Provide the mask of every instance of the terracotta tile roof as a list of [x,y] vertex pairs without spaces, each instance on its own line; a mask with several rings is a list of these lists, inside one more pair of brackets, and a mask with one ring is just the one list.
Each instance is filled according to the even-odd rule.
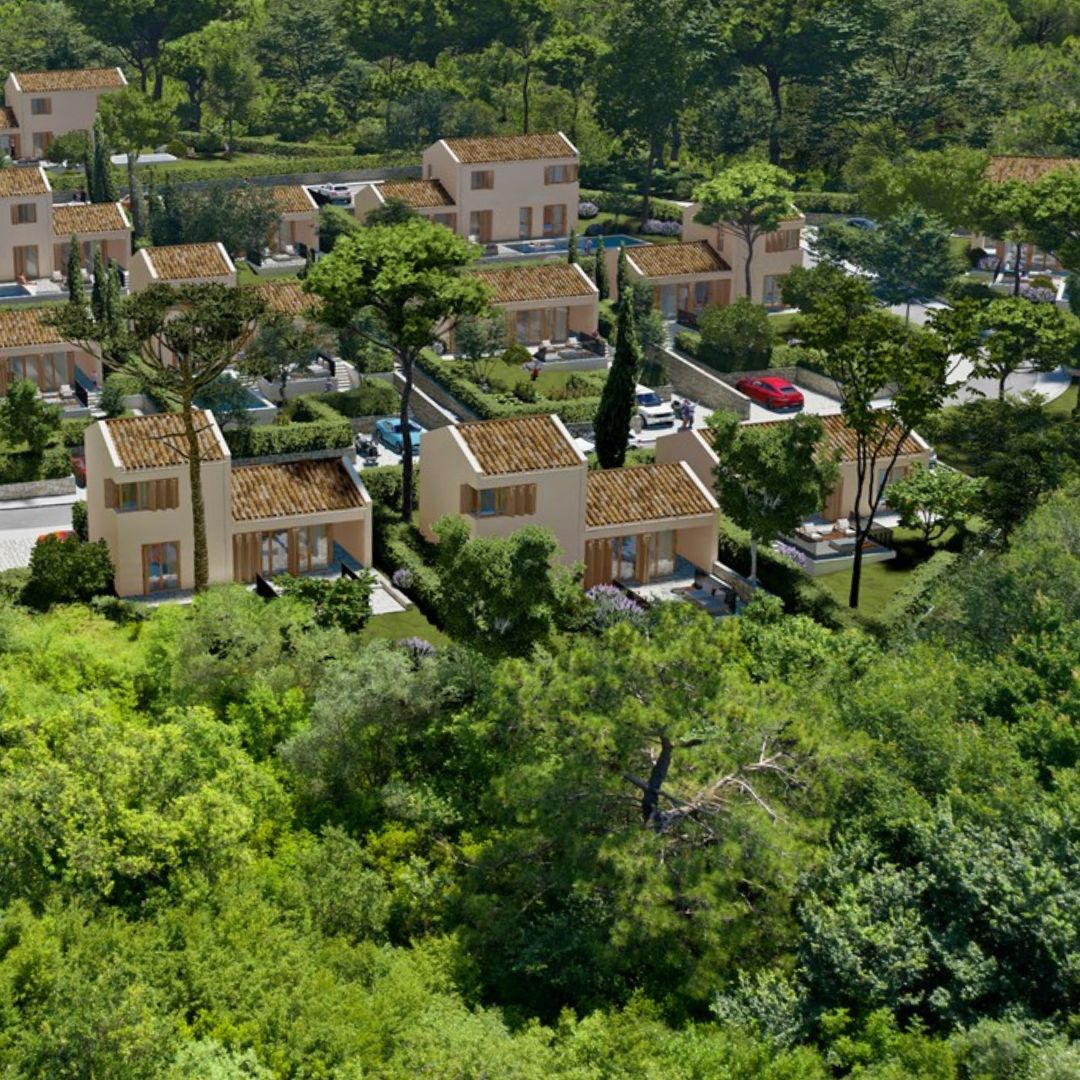
[[160,281],[168,281],[225,276],[235,272],[217,243],[194,243],[144,249]]
[[0,105],[0,128],[5,130],[18,128],[17,119],[13,110],[10,106],[4,105]]
[[282,214],[313,212],[317,209],[312,199],[305,188],[300,185],[283,185],[270,188],[278,212]]
[[522,264],[495,270],[477,271],[478,276],[492,288],[494,304],[576,297],[596,295],[596,287],[576,267],[564,262],[544,264]]
[[292,316],[303,316],[311,313],[319,307],[320,300],[317,295],[303,292],[300,281],[292,280],[285,280],[274,282],[267,282],[254,286],[254,291],[270,309]]
[[40,167],[27,167],[18,166],[0,169],[0,198],[48,194],[50,190]]
[[705,241],[635,246],[625,249],[628,260],[647,278],[682,275],[730,272],[731,266]]
[[361,508],[365,505],[363,493],[338,459],[244,466],[233,469],[231,475],[232,515],[233,521],[250,521]]
[[[823,423],[825,432],[825,440],[830,450],[839,452],[841,462],[852,462],[856,460],[857,446],[856,435],[839,413],[820,417]],[[919,436],[910,432],[903,440],[900,447],[900,455],[915,455],[928,452],[927,448]],[[891,457],[896,445],[895,437],[889,440],[883,448],[879,456]],[[770,425],[787,423],[787,420],[771,420],[759,422],[749,422]]]
[[104,68],[16,73],[16,78],[22,90],[29,93],[75,90],[121,88],[126,85],[126,81],[118,68]]
[[1039,156],[996,156],[991,158],[987,171],[987,178],[994,182],[1017,181],[1034,183],[1049,173],[1072,167],[1080,166],[1080,158]]
[[116,203],[89,204],[85,203],[71,203],[53,206],[53,234],[58,237],[69,237],[73,234],[83,236],[88,233],[115,232],[127,231],[131,226],[120,204]]
[[[103,421],[112,439],[122,466],[127,469],[143,469],[187,465],[186,442],[182,417],[174,412],[107,420]],[[208,412],[195,410],[195,422],[202,459],[206,461],[222,461],[225,455]]]
[[456,430],[478,462],[483,475],[502,475],[581,466],[583,460],[566,431],[551,415],[540,415],[459,424]]
[[562,133],[540,133],[538,134],[458,138],[446,139],[445,143],[462,163],[472,164],[556,158],[576,157],[576,151]]
[[14,307],[12,308],[0,308],[0,348],[15,348],[31,346],[59,344],[64,341],[57,329],[49,325],[44,318],[49,309],[42,308],[32,309]]
[[689,517],[716,512],[716,502],[701,489],[681,463],[671,463],[626,468],[589,471],[587,481],[586,522],[588,528],[595,528],[681,517]]
[[377,187],[384,200],[399,200],[413,207],[422,208],[453,206],[454,202],[439,180],[404,180],[400,181],[385,181]]

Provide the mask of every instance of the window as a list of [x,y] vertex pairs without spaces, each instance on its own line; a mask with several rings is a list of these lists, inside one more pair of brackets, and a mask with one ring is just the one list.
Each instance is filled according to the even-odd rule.
[[567,215],[565,204],[544,206],[544,215],[543,236],[548,237],[555,237],[565,235]]
[[330,561],[330,546],[327,525],[301,527],[297,531],[297,552],[298,568],[300,573],[326,568]]
[[10,361],[10,376],[12,380],[28,380],[38,385],[38,368],[37,357],[31,356],[24,357],[13,357]]
[[491,190],[494,186],[494,172],[490,170],[476,170],[471,173],[471,190]]
[[179,480],[174,478],[156,480],[118,483],[109,480],[105,480],[105,506],[121,513],[176,509],[179,505]]
[[142,545],[144,588],[147,594],[175,590],[180,587],[179,561],[179,543],[175,541]]
[[33,154],[34,158],[41,158],[45,157],[54,137],[51,132],[38,132],[33,134],[32,138]]
[[764,278],[764,292],[763,303],[765,307],[771,309],[780,308],[784,306],[781,290],[781,286],[783,279],[783,275],[769,275]]
[[501,516],[519,516],[536,514],[536,484],[520,484],[492,488],[477,489],[467,485],[462,485],[461,494],[461,512],[479,518]]
[[35,279],[39,277],[39,269],[38,248],[35,244],[28,246],[17,246],[12,249],[13,253],[14,275],[17,278]]
[[11,206],[11,224],[15,225],[32,224],[37,222],[37,206],[33,203],[18,203]]
[[531,239],[533,234],[532,229],[533,214],[531,207],[521,207],[519,210],[519,239],[525,240]]
[[568,336],[568,308],[562,307],[551,310],[549,314],[549,320],[548,324],[549,336],[552,341],[565,342]]
[[492,227],[492,210],[472,211],[470,215],[469,236],[481,243],[487,243],[491,241]]
[[433,223],[444,226],[452,230],[456,229],[456,213],[436,213],[432,215]]
[[547,185],[577,182],[578,178],[578,166],[574,164],[559,164],[545,167],[544,183]]
[[766,237],[766,252],[771,253],[795,250],[799,248],[800,231],[796,228],[791,229],[784,229],[768,233]]
[[289,535],[288,530],[279,530],[272,532],[265,532],[261,534],[261,572],[266,576],[270,577],[289,572]]
[[43,115],[51,115],[52,111],[50,98],[31,98],[31,113],[36,116]]
[[543,311],[538,309],[517,312],[515,316],[515,337],[518,342],[524,344],[535,344],[543,339]]

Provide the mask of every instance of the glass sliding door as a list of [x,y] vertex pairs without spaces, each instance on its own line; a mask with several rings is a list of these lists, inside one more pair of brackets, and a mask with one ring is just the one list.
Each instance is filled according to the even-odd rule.
[[177,590],[180,586],[179,563],[179,542],[164,542],[152,544],[143,545],[143,562],[144,586],[146,594],[150,594]]

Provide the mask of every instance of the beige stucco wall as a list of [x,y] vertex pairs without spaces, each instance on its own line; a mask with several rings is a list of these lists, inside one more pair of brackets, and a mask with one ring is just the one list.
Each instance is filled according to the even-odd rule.
[[[519,211],[528,206],[532,212],[532,228],[530,238],[543,238],[544,206],[565,205],[565,229],[556,235],[564,235],[577,226],[579,182],[546,185],[544,181],[546,166],[560,164],[577,165],[577,155],[543,159],[479,164],[460,164],[442,142],[426,149],[423,158],[423,178],[439,180],[456,203],[457,233],[467,237],[470,233],[470,216],[472,211],[492,211],[491,242],[522,240],[519,229]],[[471,190],[471,174],[476,171],[494,172],[494,185],[491,189]]]
[[[144,593],[142,550],[144,544],[179,541],[180,571],[180,589],[191,589],[194,584],[193,529],[191,515],[191,492],[187,466],[154,469],[128,470],[118,467],[109,447],[110,440],[105,425],[98,423],[87,428],[84,445],[86,453],[88,528],[90,540],[105,539],[116,567],[116,590],[120,596],[136,596]],[[230,518],[230,460],[226,457],[223,461],[203,463],[202,483],[206,514],[210,582],[216,584],[232,581],[232,560]],[[104,506],[105,480],[110,479],[118,483],[178,478],[179,504],[178,509],[119,513]]]
[[586,484],[587,468],[584,461],[577,467],[499,476],[484,476],[475,469],[463,449],[455,428],[451,426],[427,432],[424,437],[420,469],[420,530],[428,540],[435,540],[433,525],[446,514],[461,514],[460,487],[467,484],[479,489],[528,484],[536,484],[536,514],[530,515],[478,517],[464,516],[474,536],[506,538],[527,525],[536,525],[552,532],[561,550],[563,564],[570,565],[583,560]]
[[[826,520],[836,520],[854,515],[858,487],[856,462],[843,462],[840,467],[840,481],[833,490],[823,510]],[[895,466],[890,474],[890,481],[897,480],[903,477],[916,462],[928,468],[930,459],[930,450],[928,448],[916,454],[902,455],[898,458]],[[869,512],[873,486],[868,484],[861,503],[861,511],[864,515]],[[888,465],[887,461],[880,466]]]
[[[54,262],[52,224],[52,194],[47,192],[38,195],[13,197],[0,199],[0,282],[13,282],[16,278],[14,248],[19,247],[37,247],[38,269],[37,278],[48,278],[57,267]],[[12,224],[12,208],[21,204],[32,204],[35,209],[36,221],[28,224]],[[33,275],[27,275],[33,280]]]
[[718,458],[708,441],[706,435],[698,429],[678,431],[658,437],[655,442],[655,459],[657,464],[667,464],[683,461],[688,465],[699,481],[715,496],[715,483],[714,470],[718,462]]
[[278,251],[283,250],[286,245],[296,246],[302,244],[312,249],[318,249],[318,211],[316,207],[308,212],[283,214],[276,239],[278,243]]
[[[745,295],[745,267],[747,246],[743,238],[727,225],[704,225],[694,220],[701,204],[691,204],[684,209],[682,240],[687,241],[707,241],[717,250],[732,268],[732,300]],[[767,253],[767,236],[761,236],[754,246],[752,265],[753,300],[763,302],[766,276],[781,277],[794,267],[803,265],[803,254],[801,244],[791,250]],[[806,219],[801,215],[797,218],[783,223],[779,231],[802,229]]]
[[[105,94],[115,92],[117,88],[26,93],[20,88],[13,72],[8,77],[5,86],[5,102],[14,110],[18,124],[18,155],[25,159],[34,158],[34,133],[49,133],[53,137],[70,132],[92,129],[100,97]],[[51,102],[51,113],[46,115],[34,115],[31,102],[35,98],[48,98]]]

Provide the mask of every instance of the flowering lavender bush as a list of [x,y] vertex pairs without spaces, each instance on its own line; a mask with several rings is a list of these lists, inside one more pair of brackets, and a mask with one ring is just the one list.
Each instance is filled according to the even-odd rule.
[[1056,302],[1056,290],[1042,286],[1023,285],[1020,290],[1020,295],[1025,298],[1035,303],[1052,303]]
[[578,218],[588,220],[596,217],[599,212],[599,207],[595,203],[588,201],[583,201],[579,203],[578,212]]
[[805,571],[808,567],[809,561],[805,553],[793,545],[780,541],[775,541],[772,546],[774,551],[782,558],[792,563],[800,569]]
[[399,568],[393,574],[391,579],[394,586],[399,589],[406,591],[412,588],[414,581],[414,576],[413,571],[407,568]]
[[398,645],[408,654],[413,663],[418,665],[421,661],[435,655],[436,647],[424,639],[416,636],[398,640]]
[[613,585],[597,585],[587,591],[586,595],[593,603],[593,621],[595,629],[602,631],[615,624],[624,621],[639,625],[645,620],[645,609],[631,597]]
[[641,226],[640,233],[665,236],[676,236],[681,235],[682,227],[681,222],[675,221],[669,221],[654,219],[649,219]]

